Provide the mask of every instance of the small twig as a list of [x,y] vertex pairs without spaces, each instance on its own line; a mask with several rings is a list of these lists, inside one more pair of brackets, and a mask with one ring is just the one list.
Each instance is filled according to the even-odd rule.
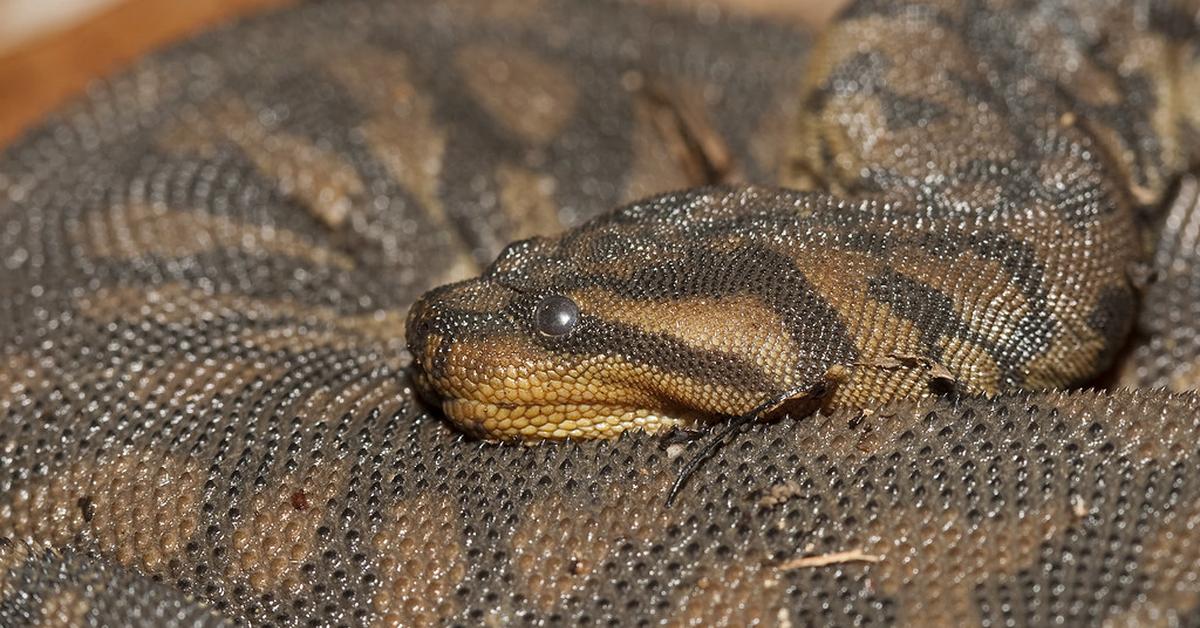
[[748,413],[731,421],[711,439],[701,447],[697,454],[687,461],[677,477],[668,494],[666,501],[666,507],[671,506],[688,478],[698,469],[700,465],[715,453],[737,431],[757,419],[757,413]]
[[837,381],[827,373],[825,381],[803,389],[795,389],[763,402],[748,413],[733,418],[690,459],[685,463],[669,492],[666,501],[666,507],[671,506],[689,477],[699,468],[701,464],[711,457],[741,429],[778,409],[789,400],[802,399],[809,401],[818,401],[826,396],[830,391],[830,384]]
[[786,571],[804,568],[821,567],[836,564],[859,562],[877,563],[883,560],[882,556],[867,554],[860,549],[796,558],[785,562],[777,568],[782,571]]

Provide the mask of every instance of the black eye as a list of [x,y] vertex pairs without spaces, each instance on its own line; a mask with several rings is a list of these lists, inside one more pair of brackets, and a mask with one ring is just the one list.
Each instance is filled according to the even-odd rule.
[[571,332],[579,320],[579,308],[571,299],[557,295],[551,295],[542,299],[535,311],[535,321],[538,331],[549,336],[562,336]]

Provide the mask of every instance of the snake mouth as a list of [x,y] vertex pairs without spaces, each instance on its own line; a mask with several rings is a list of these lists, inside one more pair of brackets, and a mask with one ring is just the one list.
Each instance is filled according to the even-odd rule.
[[480,437],[501,440],[611,439],[630,429],[654,433],[673,427],[685,427],[694,423],[694,419],[684,416],[675,416],[644,409],[604,403],[518,404],[495,403],[471,399],[454,398],[441,400],[443,412],[459,427]]

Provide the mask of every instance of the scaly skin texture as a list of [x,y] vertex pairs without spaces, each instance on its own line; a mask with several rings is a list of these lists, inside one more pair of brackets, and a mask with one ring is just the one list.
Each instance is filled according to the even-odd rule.
[[[1184,6],[1161,2],[1063,2],[1014,7],[1000,1],[968,4],[859,2],[824,35],[811,60],[782,183],[814,192],[742,187],[691,190],[634,203],[560,236],[512,245],[480,278],[439,289],[415,304],[408,334],[423,389],[462,427],[491,438],[592,438],[765,410],[773,400],[808,401],[804,409],[871,408],[896,399],[925,397],[942,385],[970,395],[1055,388],[1086,382],[1110,366],[1134,321],[1136,265],[1144,259],[1137,208],[1158,211],[1170,187],[1196,156],[1196,101],[1187,100],[1187,85],[1196,71],[1196,38],[1171,26],[1196,19]],[[536,319],[543,298],[569,298],[580,310],[569,334],[542,334]]]
[[[1195,147],[1195,6],[970,2],[963,9],[860,5],[828,33],[805,67],[807,37],[785,26],[590,0],[307,2],[290,12],[239,24],[151,58],[99,86],[0,157],[0,625],[1140,624],[1196,621],[1200,604],[1200,401],[1193,389],[1200,355],[1196,184],[1172,185]],[[627,254],[574,261],[628,339],[629,381],[666,418],[706,419],[697,398],[744,402],[787,386],[779,357],[802,347],[767,298],[809,297],[808,321],[846,320],[843,333],[812,343],[834,368],[835,394],[883,390],[862,369],[892,372],[898,383],[936,378],[985,390],[986,361],[1002,363],[997,387],[1046,385],[1024,359],[1062,346],[1059,329],[1074,329],[1092,342],[1073,353],[1085,365],[1062,380],[1095,372],[1118,333],[1121,308],[1100,309],[1104,285],[1128,290],[1122,279],[1094,271],[1139,256],[1108,221],[1162,222],[1147,239],[1160,280],[1140,299],[1139,335],[1108,376],[1113,390],[911,399],[863,411],[832,407],[807,418],[751,425],[697,471],[671,508],[662,503],[692,446],[635,431],[613,441],[494,445],[458,432],[415,397],[407,378],[408,306],[431,286],[477,273],[508,241],[578,226],[610,207],[680,188],[736,182],[809,186],[810,192],[703,187],[625,209],[555,241],[513,248],[490,275],[518,288],[549,270],[531,262],[558,252],[569,262],[572,240]],[[844,292],[882,305],[844,310],[821,280],[852,286],[857,267],[842,260],[857,236],[876,277],[912,276],[931,286],[967,265],[1056,333],[1011,338],[949,287],[945,298],[975,314],[952,319],[913,315],[932,291]],[[771,199],[800,201],[792,216],[835,243],[807,284],[757,278],[761,292],[704,293],[670,303],[621,293],[625,274],[643,272],[641,291],[668,280],[679,290],[723,285],[685,281],[704,259],[716,277],[745,281],[745,266],[722,265],[736,245],[715,233],[727,229],[762,255],[737,260],[796,263],[780,223],[790,215]],[[989,215],[930,202],[924,222],[946,227],[937,255],[920,255],[902,210],[928,201],[1030,202],[1029,217],[1071,217],[1096,247],[1068,239],[1050,245],[1008,222],[997,240],[954,239]],[[480,333],[517,327],[493,311],[515,299],[485,282],[448,289],[471,327],[431,329],[494,361],[499,344]],[[712,362],[696,361],[689,326],[720,327]],[[867,364],[874,341],[913,350]],[[1055,252],[1094,265],[1045,271]],[[959,115],[972,117],[979,141],[960,142]],[[676,276],[649,252],[676,246]],[[766,353],[751,353],[746,337],[776,338]],[[429,300],[412,316],[418,322],[446,305]],[[1071,166],[1046,185],[1043,168]]]

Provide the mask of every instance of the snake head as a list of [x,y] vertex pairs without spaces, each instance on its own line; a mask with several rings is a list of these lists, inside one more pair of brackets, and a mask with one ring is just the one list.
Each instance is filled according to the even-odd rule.
[[[621,208],[554,239],[541,238],[514,243],[478,278],[437,288],[421,298],[410,311],[407,333],[418,389],[466,431],[494,439],[592,438],[613,437],[630,428],[652,431],[743,414],[782,392],[804,386],[806,378],[816,381],[829,365],[797,348],[794,317],[818,311],[786,256],[745,235],[754,229],[756,217],[772,215],[783,193],[753,188],[709,188],[658,197]],[[831,335],[811,324],[806,327],[814,338]]]

